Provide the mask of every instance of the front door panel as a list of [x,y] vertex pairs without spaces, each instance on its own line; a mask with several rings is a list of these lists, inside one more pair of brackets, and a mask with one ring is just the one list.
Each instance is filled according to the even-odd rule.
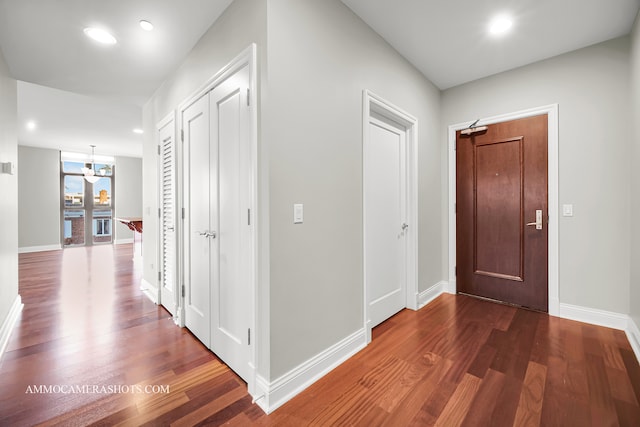
[[[547,131],[547,114],[490,125],[486,131],[472,133],[468,135],[457,134],[457,199],[456,203],[457,239],[457,284],[459,292],[485,297],[544,311],[548,311],[548,248]],[[541,221],[536,222],[536,211],[541,211],[538,217]]]

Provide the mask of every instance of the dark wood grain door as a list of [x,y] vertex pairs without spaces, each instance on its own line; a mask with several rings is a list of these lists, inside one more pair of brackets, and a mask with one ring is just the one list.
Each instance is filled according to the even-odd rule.
[[457,132],[457,197],[456,204],[457,250],[457,292],[484,297],[548,312],[548,197],[547,114],[490,125],[485,131],[465,135]]

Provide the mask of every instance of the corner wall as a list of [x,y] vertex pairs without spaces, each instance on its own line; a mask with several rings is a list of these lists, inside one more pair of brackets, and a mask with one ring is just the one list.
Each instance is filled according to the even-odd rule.
[[18,179],[17,116],[17,82],[11,76],[7,65],[0,51],[0,163],[10,162],[16,167],[16,171],[13,175],[0,173],[0,318],[0,355],[1,355],[12,328],[19,309],[20,299],[18,292],[18,227]]
[[[446,164],[446,130],[448,125],[555,103],[559,103],[559,204],[574,204],[574,217],[560,217],[559,232],[559,297],[561,303],[625,314],[629,313],[630,249],[630,171],[629,156],[631,124],[629,89],[629,37],[622,37],[443,91],[441,137],[443,152],[441,161]],[[443,277],[447,274],[448,243],[445,236],[443,240]],[[446,201],[448,172],[445,168],[443,175],[442,199]],[[443,228],[448,229],[447,217],[443,216]]]
[[[142,159],[139,158],[116,156],[115,177],[115,208],[114,217],[142,217],[142,205],[143,201],[142,186]],[[133,232],[126,226],[118,221],[114,221],[114,243],[133,241]]]
[[18,155],[20,166],[18,173],[18,210],[19,214],[18,221],[19,247],[21,251],[53,250],[61,248],[60,213],[60,152],[57,150],[24,146],[18,146]]
[[636,19],[634,28],[631,34],[631,59],[632,113],[630,122],[634,128],[630,138],[631,148],[629,159],[631,171],[631,243],[630,312],[631,319],[635,322],[638,343],[637,354],[640,359],[640,312],[640,224],[638,220],[640,216],[640,167],[640,130],[638,126],[640,122],[640,12]]
[[[363,89],[368,89],[416,117],[419,122],[419,289],[426,289],[441,281],[440,148],[438,138],[440,91],[339,0],[273,0],[268,2],[268,97],[263,105],[263,142],[268,145],[270,208],[270,263],[271,381],[277,379],[363,328],[363,297],[362,116]],[[304,224],[293,225],[293,203],[304,203]]]

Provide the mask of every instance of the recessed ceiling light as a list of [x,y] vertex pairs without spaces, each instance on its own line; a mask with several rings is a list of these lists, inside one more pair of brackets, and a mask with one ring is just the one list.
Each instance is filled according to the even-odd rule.
[[92,27],[84,28],[84,33],[89,37],[94,40],[100,43],[110,45],[117,43],[117,41],[115,37],[105,30],[97,28]]
[[26,123],[26,128],[31,131],[35,130],[37,126],[36,122],[32,120]]
[[144,132],[143,130],[139,128],[135,128],[134,130],[133,128],[133,132],[137,134],[143,134]]
[[500,35],[505,33],[513,26],[513,22],[507,15],[501,15],[494,18],[491,22],[489,26],[489,32],[494,35]]
[[139,23],[141,28],[146,31],[152,31],[154,27],[152,23],[148,21],[144,20],[141,20]]

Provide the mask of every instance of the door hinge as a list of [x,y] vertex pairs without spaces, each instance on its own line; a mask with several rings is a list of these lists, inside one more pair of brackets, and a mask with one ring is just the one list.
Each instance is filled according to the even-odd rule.
[[158,218],[161,218],[161,208],[158,208]]
[[160,155],[161,153],[161,148],[159,144],[157,147],[157,154]]
[[454,203],[454,213],[458,214],[457,213],[457,203]]
[[248,218],[247,216],[248,221],[248,225],[251,225],[251,211],[252,210],[248,209]]
[[161,282],[162,280],[162,272],[160,271],[158,271],[158,282]]
[[454,266],[454,276],[458,277],[457,276],[457,266]]
[[183,208],[185,207],[181,208],[181,214],[183,221],[185,218],[185,208]]
[[185,296],[185,285],[182,285],[181,290],[181,294],[184,299]]
[[181,141],[184,142],[184,131],[185,130],[181,129]]
[[247,106],[250,106],[250,89],[247,89]]
[[251,331],[249,327],[248,329],[248,345],[252,344],[251,343]]

